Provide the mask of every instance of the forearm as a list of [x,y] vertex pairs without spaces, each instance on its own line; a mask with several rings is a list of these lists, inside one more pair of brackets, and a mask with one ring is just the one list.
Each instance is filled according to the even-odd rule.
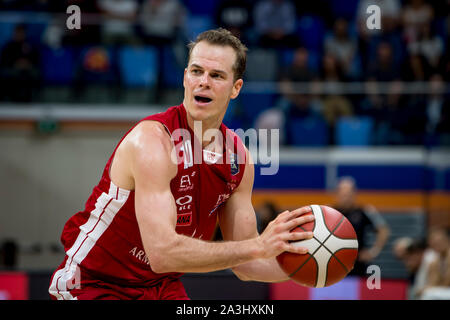
[[158,249],[148,249],[148,254],[152,270],[158,273],[175,272],[188,273],[209,272],[231,268],[250,261],[259,257],[260,249],[256,239],[252,239],[237,241],[214,242],[201,240],[178,234],[177,234],[170,243]]
[[374,243],[371,249],[370,249],[376,257],[378,255],[384,247],[389,237],[389,229],[386,227],[381,227],[377,233],[377,235]]
[[246,281],[274,282],[281,282],[289,280],[289,278],[280,267],[278,263],[275,258],[270,258],[268,259],[257,259],[237,266],[231,269],[241,280]]

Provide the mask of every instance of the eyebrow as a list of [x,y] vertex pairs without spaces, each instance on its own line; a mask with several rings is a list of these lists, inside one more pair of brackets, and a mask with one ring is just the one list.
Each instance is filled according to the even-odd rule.
[[[225,71],[216,69],[213,69],[212,72],[218,73],[220,74],[227,75],[227,73]],[[194,63],[189,66],[191,67],[197,68],[201,69],[205,69],[203,67],[197,64]]]

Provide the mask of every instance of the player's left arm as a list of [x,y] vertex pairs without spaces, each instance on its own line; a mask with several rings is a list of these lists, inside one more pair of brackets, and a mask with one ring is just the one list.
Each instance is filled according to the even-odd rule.
[[[219,212],[219,223],[224,241],[236,241],[256,238],[258,235],[255,211],[252,205],[251,199],[253,186],[254,174],[254,167],[250,159],[250,155],[247,150],[247,158],[245,170],[243,178],[239,186],[232,194],[224,206]],[[237,266],[231,269],[239,279],[246,281],[279,282],[288,280],[287,276],[280,268],[275,258],[257,259]]]
[[375,235],[375,240],[372,247],[364,252],[361,252],[361,258],[368,262],[374,259],[378,256],[385,246],[389,238],[390,234],[390,229],[388,225],[381,215],[374,206],[368,205],[364,208],[366,214],[371,221],[375,229],[376,234]]

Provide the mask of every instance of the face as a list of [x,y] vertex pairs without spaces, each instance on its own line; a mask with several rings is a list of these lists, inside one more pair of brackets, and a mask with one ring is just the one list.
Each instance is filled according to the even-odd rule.
[[183,84],[185,91],[184,102],[189,118],[193,120],[208,122],[214,124],[220,124],[225,114],[229,101],[237,97],[244,81],[241,79],[234,81],[234,73],[232,68],[236,59],[236,54],[233,48],[226,46],[212,45],[202,40],[193,48],[188,65],[184,72],[184,77]]
[[353,183],[351,181],[343,180],[338,184],[336,192],[337,199],[339,204],[343,206],[347,206],[353,204],[355,192]]
[[444,253],[448,250],[449,246],[448,243],[448,239],[444,231],[440,230],[436,230],[431,233],[428,238],[428,242],[430,247],[434,250],[439,253]]

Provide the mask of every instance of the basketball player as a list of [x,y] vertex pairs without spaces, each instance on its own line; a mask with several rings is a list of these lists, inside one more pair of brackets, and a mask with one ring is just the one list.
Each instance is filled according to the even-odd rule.
[[[209,272],[230,268],[240,279],[271,282],[289,279],[279,267],[275,257],[284,251],[305,254],[307,249],[293,246],[289,241],[311,238],[313,233],[305,232],[289,233],[296,226],[314,220],[311,216],[302,216],[311,209],[305,207],[280,213],[259,236],[257,231],[255,213],[251,203],[254,170],[249,154],[238,137],[222,123],[229,101],[237,97],[242,87],[246,56],[246,46],[224,29],[205,31],[190,46],[189,59],[183,81],[185,91],[183,104],[143,119],[122,138],[106,165],[100,181],[88,199],[84,210],[72,216],[66,224],[61,237],[66,253],[65,259],[52,276],[49,292],[54,299],[189,299],[178,277],[187,272]],[[218,129],[228,143],[216,139],[203,139],[203,133],[209,129]],[[209,242],[218,220],[224,241]],[[200,121],[203,131],[199,133],[193,130]],[[182,161],[174,161],[174,154],[179,155]],[[202,161],[194,161],[199,154]],[[185,134],[176,134],[182,128]],[[201,150],[195,148],[197,141]]]

